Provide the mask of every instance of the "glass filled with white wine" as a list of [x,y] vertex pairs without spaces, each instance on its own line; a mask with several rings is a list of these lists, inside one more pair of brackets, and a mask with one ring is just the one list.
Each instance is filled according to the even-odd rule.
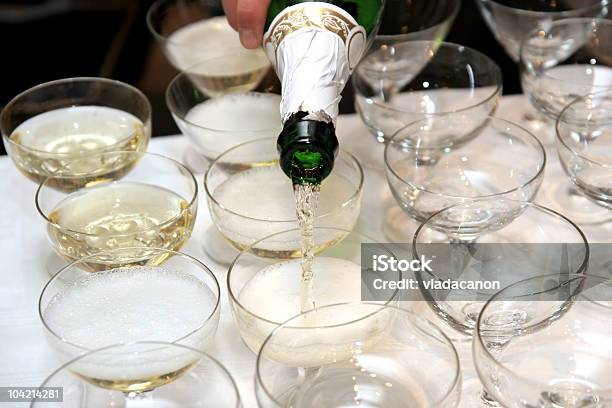
[[187,407],[242,407],[240,395],[235,381],[225,367],[211,356],[197,349],[180,344],[163,342],[145,341],[107,347],[81,355],[57,369],[42,383],[40,387],[63,387],[63,402],[55,402],[34,399],[30,407],[60,407],[64,408],[91,407],[148,407],[152,408]]
[[[245,143],[229,150],[217,158],[210,166],[205,176],[205,188],[212,220],[223,237],[239,250],[248,249],[260,256],[278,258],[301,256],[301,246],[299,241],[262,239],[267,236],[298,227],[294,192],[291,180],[285,175],[278,162],[278,152],[276,148],[276,138],[267,138]],[[317,214],[314,221],[315,227],[335,227],[318,236],[319,242],[317,250],[322,250],[343,239],[354,226],[358,219],[360,210],[364,176],[362,167],[353,155],[345,151],[340,151],[331,174],[321,183],[321,191]]]
[[220,0],[158,0],[149,9],[147,15],[147,25],[150,31],[159,44],[166,57],[177,70],[182,71],[204,60],[222,56],[229,56],[224,65],[211,66],[209,72],[215,76],[219,76],[231,81],[233,77],[249,76],[252,78],[245,90],[253,90],[271,67],[263,49],[250,50],[245,48],[241,45],[238,33],[230,26],[225,14]]
[[227,150],[244,142],[269,137],[277,137],[282,129],[280,111],[281,96],[274,92],[274,88],[257,88],[257,92],[250,92],[261,78],[248,75],[227,75],[227,67],[235,57],[234,53],[203,61],[179,73],[168,86],[166,93],[166,104],[179,128],[199,154],[211,161]]
[[69,162],[107,152],[122,151],[145,151],[151,136],[151,106],[145,95],[136,88],[118,81],[102,78],[69,78],[38,85],[18,95],[7,104],[0,116],[0,126],[6,151],[20,172],[33,181],[40,183],[47,177],[54,176],[51,187],[69,192],[83,185],[82,177],[94,172],[99,176],[129,169],[128,162],[115,162],[107,163],[96,160],[82,161],[80,167],[65,167]]
[[[161,263],[165,258],[145,249],[156,248],[179,250],[192,234],[196,216],[198,187],[193,173],[179,162],[164,156],[150,153],[123,151],[88,156],[68,163],[61,173],[76,172],[71,177],[59,176],[68,182],[75,180],[83,181],[83,187],[71,192],[60,191],[55,188],[57,177],[49,177],[41,183],[36,193],[36,208],[46,222],[49,240],[56,253],[70,262],[111,249],[131,247],[135,249],[114,257],[103,255],[91,258],[82,265],[94,270],[133,264],[154,265]],[[80,174],[78,170],[85,167],[90,161],[102,163],[116,169],[114,173],[97,172]]]
[[[122,248],[108,251],[76,261],[57,272],[44,287],[39,298],[38,311],[49,344],[62,364],[84,353],[112,345],[152,340],[178,343],[203,350],[211,344],[218,326],[220,309],[220,289],[216,278],[207,266],[189,255],[164,249]],[[97,262],[99,258],[118,259],[131,255],[136,251],[145,251],[159,259],[166,259],[162,265],[108,267],[92,273],[87,270],[88,264]]]

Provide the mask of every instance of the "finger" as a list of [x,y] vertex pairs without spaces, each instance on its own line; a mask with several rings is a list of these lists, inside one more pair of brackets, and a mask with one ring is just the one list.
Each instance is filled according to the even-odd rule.
[[234,30],[238,31],[236,15],[237,0],[223,0],[222,3],[225,14],[230,25]]
[[258,48],[261,44],[263,33],[263,29],[270,0],[236,0],[237,4],[236,13],[238,30],[240,34],[240,39],[243,45],[247,48]]

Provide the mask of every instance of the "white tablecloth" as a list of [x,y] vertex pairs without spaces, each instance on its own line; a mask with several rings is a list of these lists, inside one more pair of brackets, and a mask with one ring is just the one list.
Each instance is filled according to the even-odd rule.
[[[49,276],[48,270],[56,270],[59,266],[46,237],[45,224],[36,211],[34,204],[36,185],[18,173],[8,157],[1,157],[0,162],[0,257],[2,264],[0,272],[0,386],[38,386],[58,364],[45,339],[37,311],[38,296]],[[255,356],[242,342],[232,320],[225,283],[227,266],[213,261],[203,250],[206,235],[213,226],[208,213],[205,194],[199,196],[198,218],[193,236],[183,250],[203,261],[214,272],[222,288],[221,319],[214,345],[208,352],[220,360],[229,370],[237,381],[245,407],[255,407],[253,384]],[[384,214],[390,209],[396,208],[384,177],[383,164],[383,146],[377,143],[361,122],[357,115],[343,115],[338,120],[338,135],[343,148],[355,154],[365,167],[366,177],[362,212],[356,229],[384,242],[382,228]],[[194,161],[185,138],[180,136],[153,139],[149,150],[189,163]],[[566,182],[554,150],[548,149],[548,160],[544,184]],[[504,97],[497,116],[517,120],[517,108],[529,102],[522,96]],[[601,228],[584,228],[591,241],[608,240],[609,231]],[[467,383],[475,380],[468,355],[463,355],[465,377]],[[541,193],[536,201],[546,205],[547,197]],[[198,173],[198,182],[203,183],[203,175]],[[463,345],[464,354],[470,350]]]

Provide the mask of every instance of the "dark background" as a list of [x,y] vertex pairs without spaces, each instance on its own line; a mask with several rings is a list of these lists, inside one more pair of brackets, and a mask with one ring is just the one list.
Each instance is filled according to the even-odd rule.
[[[113,78],[138,86],[149,98],[153,106],[153,135],[165,135],[179,133],[164,103],[164,91],[170,80],[176,73],[166,60],[146,27],[145,13],[154,0],[0,0],[1,81],[0,92],[0,107],[4,106],[16,94],[34,85],[55,79],[78,76],[100,76]],[[478,49],[493,59],[501,66],[504,78],[504,94],[520,92],[518,69],[497,43],[481,17],[474,0],[462,0],[461,9],[446,40]],[[352,111],[351,92],[346,92],[341,108],[342,114]]]

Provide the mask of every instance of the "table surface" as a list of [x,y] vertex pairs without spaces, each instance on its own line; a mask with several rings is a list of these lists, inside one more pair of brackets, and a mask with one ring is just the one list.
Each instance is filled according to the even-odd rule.
[[[46,341],[37,311],[39,293],[50,277],[48,271],[56,271],[60,266],[47,240],[44,221],[35,210],[34,199],[37,186],[18,173],[8,157],[1,157],[0,162],[0,193],[3,197],[0,206],[0,258],[3,264],[0,273],[0,386],[37,386],[59,365]],[[213,260],[203,248],[218,239],[209,215],[205,197],[201,193],[196,225],[192,237],[182,250],[202,260],[214,273],[222,288],[221,319],[213,346],[207,351],[221,361],[235,377],[245,407],[255,407],[253,380],[255,356],[242,342],[232,320],[225,283],[228,265]],[[362,210],[356,229],[380,241],[388,241],[383,232],[384,215],[398,208],[391,196],[383,172],[383,145],[377,143],[356,115],[342,115],[338,121],[338,135],[342,147],[356,155],[365,168],[365,183]],[[153,138],[148,151],[161,153],[189,164],[195,162],[195,157],[184,136]],[[503,97],[496,115],[520,123],[520,112],[529,103],[524,96]],[[548,160],[544,185],[557,185],[568,181],[561,171],[555,150],[547,147]],[[462,357],[465,387],[475,380],[468,347],[464,344],[458,347]],[[591,242],[609,241],[610,231],[601,227],[582,228]],[[536,201],[544,205],[550,204],[545,190],[539,192]],[[202,166],[197,164],[193,166],[199,183],[203,183]],[[406,234],[407,242],[411,234]]]

